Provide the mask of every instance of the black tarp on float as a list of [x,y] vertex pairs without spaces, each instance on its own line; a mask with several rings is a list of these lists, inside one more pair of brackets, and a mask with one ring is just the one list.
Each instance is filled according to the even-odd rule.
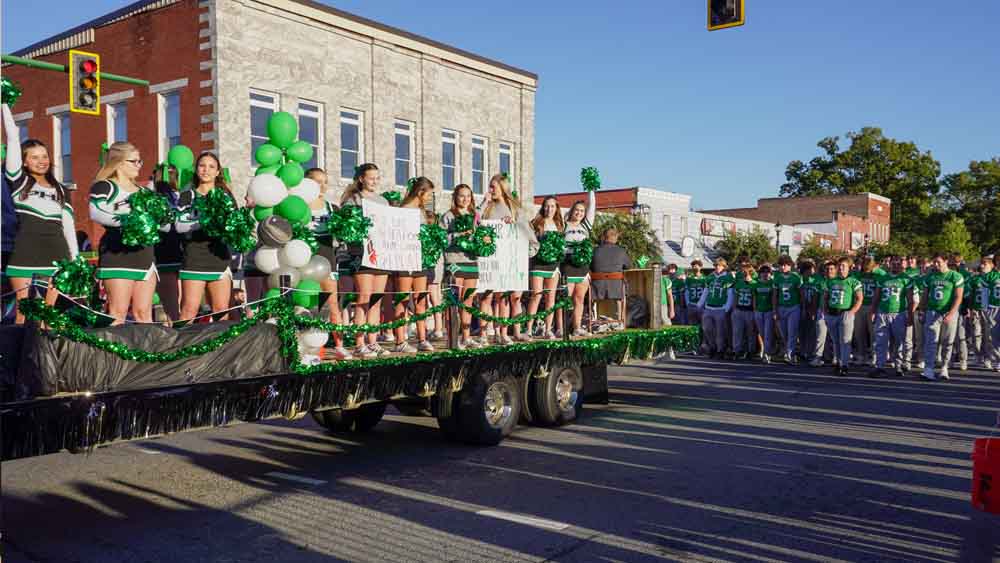
[[[125,360],[112,353],[63,338],[55,338],[30,326],[25,330],[15,388],[18,399],[53,395],[58,393],[119,391],[252,378],[289,372],[287,363],[280,353],[280,343],[275,325],[261,323],[250,328],[232,341],[213,351],[168,363],[142,363]],[[133,325],[87,330],[102,339],[126,344],[132,348],[150,352],[166,352],[202,343],[226,330],[232,324],[223,322],[195,325],[177,329],[156,325]]]

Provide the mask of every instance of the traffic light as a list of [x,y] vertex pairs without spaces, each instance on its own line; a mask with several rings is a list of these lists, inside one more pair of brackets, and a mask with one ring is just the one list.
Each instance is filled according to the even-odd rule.
[[74,50],[70,50],[69,55],[70,107],[71,112],[95,115],[100,115],[100,55]]
[[744,25],[745,21],[744,4],[744,0],[708,0],[708,29],[709,31]]

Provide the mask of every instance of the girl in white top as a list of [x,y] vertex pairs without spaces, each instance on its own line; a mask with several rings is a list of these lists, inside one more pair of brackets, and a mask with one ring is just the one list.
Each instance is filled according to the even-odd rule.
[[[529,280],[532,293],[528,313],[532,315],[536,314],[544,292],[545,310],[551,309],[555,302],[559,277],[558,262],[550,264],[540,262],[536,256],[529,267]],[[544,199],[537,215],[531,222],[531,226],[539,242],[548,233],[562,233],[565,227],[563,218],[557,199],[551,195]],[[544,322],[545,330],[543,334],[548,339],[555,340],[556,336],[552,330],[552,315],[548,314]],[[532,321],[528,321],[528,334],[532,334]]]
[[[567,214],[564,233],[567,246],[567,258],[562,265],[562,272],[565,277],[568,295],[573,299],[573,336],[587,336],[587,331],[581,328],[585,297],[589,289],[589,279],[590,263],[583,266],[575,266],[569,262],[569,243],[585,241],[589,241],[595,216],[596,200],[595,191],[589,191],[587,203],[580,201],[574,203]],[[562,315],[558,315],[557,319],[561,327]]]
[[[508,224],[516,224],[521,211],[521,202],[511,194],[508,181],[502,174],[497,174],[490,179],[488,192],[481,218],[491,220],[502,220]],[[489,315],[494,313],[494,302],[496,305],[496,316],[505,319],[518,316],[522,313],[521,299],[522,293],[518,291],[511,291],[501,295],[495,295],[489,292],[481,298],[481,310]],[[497,339],[500,344],[510,344],[514,342],[508,334],[508,326],[496,326]],[[527,336],[521,334],[520,325],[513,325],[514,340],[528,340]]]
[[[18,227],[9,264],[4,265],[17,300],[27,298],[29,285],[33,275],[48,280],[56,271],[53,261],[77,257],[78,249],[73,211],[67,191],[54,177],[47,147],[39,141],[30,138],[21,145],[19,131],[7,104],[2,105],[2,117],[7,143],[7,153],[4,168],[18,220]],[[50,286],[45,299],[50,305],[55,303],[59,293]],[[15,322],[22,325],[25,319],[18,308]]]

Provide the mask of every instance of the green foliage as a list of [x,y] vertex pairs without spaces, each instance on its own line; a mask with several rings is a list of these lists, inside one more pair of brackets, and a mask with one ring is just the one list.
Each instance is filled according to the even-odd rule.
[[944,221],[939,232],[931,238],[931,251],[948,254],[957,253],[969,258],[979,256],[979,249],[972,243],[971,236],[965,224],[964,220],[957,216],[953,216]]
[[911,251],[910,247],[905,244],[898,238],[893,238],[885,243],[874,242],[870,243],[868,249],[869,253],[873,255],[876,260],[880,261],[886,257],[894,255],[900,256],[909,255]]
[[941,207],[952,212],[963,221],[970,234],[974,243],[982,252],[989,253],[1000,252],[1000,156],[986,161],[971,161],[968,170],[947,175],[942,180]]
[[868,192],[888,197],[892,200],[892,226],[894,233],[904,237],[930,236],[932,227],[928,219],[932,216],[934,199],[939,190],[940,163],[929,152],[921,152],[914,143],[885,137],[879,127],[865,127],[859,132],[848,132],[849,148],[842,150],[839,145],[839,137],[826,137],[817,144],[824,154],[805,163],[796,159],[787,165],[785,175],[787,181],[780,187],[780,196],[807,196],[856,194]]
[[824,262],[840,255],[840,253],[830,248],[823,247],[818,237],[811,237],[803,246],[798,257],[799,260],[809,259],[813,260],[816,264],[820,264]]
[[727,231],[722,240],[716,243],[715,250],[731,264],[735,264],[737,258],[747,255],[754,264],[766,262],[774,263],[778,257],[777,250],[766,232],[756,227],[749,232]]
[[597,215],[592,233],[592,238],[596,244],[600,244],[601,236],[608,227],[615,227],[619,233],[619,239],[618,244],[624,248],[633,262],[643,256],[649,257],[650,261],[656,263],[662,263],[662,255],[661,244],[647,221],[639,214],[602,213]]

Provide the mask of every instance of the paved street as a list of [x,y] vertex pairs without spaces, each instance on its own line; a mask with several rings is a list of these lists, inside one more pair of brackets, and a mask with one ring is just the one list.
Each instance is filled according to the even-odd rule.
[[4,561],[282,561],[374,560],[383,561],[876,561],[927,562],[1000,560],[1000,517],[977,513],[969,504],[972,439],[987,434],[1000,409],[1000,375],[971,371],[945,384],[893,379],[837,378],[806,368],[748,366],[685,358],[677,362],[612,369],[612,404],[589,408],[583,420],[563,429],[522,428],[497,448],[472,448],[445,443],[430,418],[390,416],[369,435],[327,436],[310,420],[240,426],[102,448],[89,456],[60,454],[2,464]]

